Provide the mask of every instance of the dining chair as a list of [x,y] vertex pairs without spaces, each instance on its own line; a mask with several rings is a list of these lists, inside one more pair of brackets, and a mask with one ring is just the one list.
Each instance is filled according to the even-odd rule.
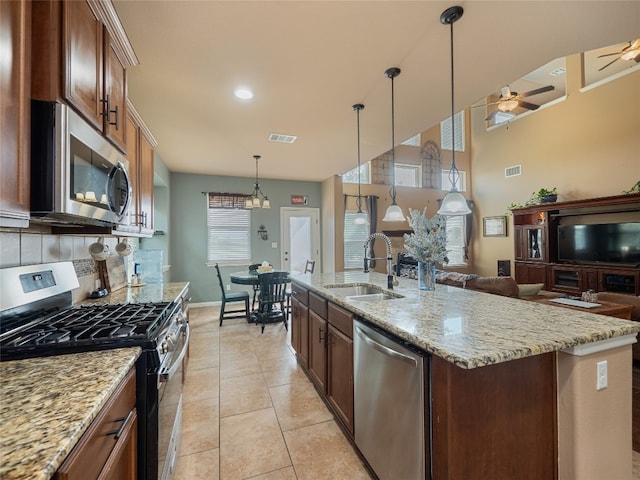
[[269,323],[283,322],[286,330],[288,330],[288,316],[285,305],[287,300],[285,291],[290,280],[288,272],[269,272],[258,274],[260,291],[258,297],[259,302],[258,309],[252,313],[252,320],[262,325],[261,332],[264,333],[265,325]]
[[[255,284],[252,286],[253,290],[253,296],[251,306],[251,308],[252,312],[255,308],[255,305],[259,291],[259,284]],[[249,273],[255,272],[257,276],[257,270],[260,265],[261,267],[261,263],[257,263],[249,265]]]
[[[250,321],[249,298],[249,294],[246,292],[226,292],[219,268],[218,264],[216,262],[215,266],[222,296],[219,319],[221,327],[224,319],[241,318],[245,317]],[[244,302],[244,309],[237,308],[233,309],[227,309],[227,304],[233,303],[237,303],[240,302]]]

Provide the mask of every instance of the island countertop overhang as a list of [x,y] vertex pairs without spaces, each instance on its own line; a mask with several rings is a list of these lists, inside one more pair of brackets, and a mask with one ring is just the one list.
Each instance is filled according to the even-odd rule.
[[339,291],[325,286],[341,284],[371,284],[386,290],[386,275],[374,272],[337,272],[311,275],[305,274],[292,277],[293,281],[339,305],[385,330],[425,351],[465,369],[475,368],[593,343],[613,338],[628,336],[632,338],[640,331],[640,323],[580,311],[437,284],[435,291],[420,291],[415,280],[399,278],[399,285],[392,291],[404,297],[373,302],[353,301]]

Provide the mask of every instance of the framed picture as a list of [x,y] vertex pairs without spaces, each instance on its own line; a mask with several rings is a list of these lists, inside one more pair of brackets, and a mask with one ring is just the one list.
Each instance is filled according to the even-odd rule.
[[494,217],[483,217],[483,237],[507,237],[507,216],[496,216]]

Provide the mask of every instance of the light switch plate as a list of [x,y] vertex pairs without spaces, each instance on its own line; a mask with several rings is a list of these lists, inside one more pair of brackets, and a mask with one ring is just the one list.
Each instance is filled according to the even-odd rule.
[[272,242],[271,245],[272,249],[277,249],[278,247],[278,246],[277,242]]

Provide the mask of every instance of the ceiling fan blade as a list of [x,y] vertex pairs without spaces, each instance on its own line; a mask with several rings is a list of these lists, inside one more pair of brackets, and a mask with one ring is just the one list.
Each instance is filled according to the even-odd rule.
[[615,55],[619,55],[625,51],[623,50],[624,51],[610,53],[606,54],[603,54],[596,57],[597,58],[602,58]]
[[551,91],[555,89],[556,88],[552,85],[549,85],[542,87],[520,94],[519,97],[522,98],[539,94]]
[[539,108],[539,105],[533,104],[528,102],[520,101],[519,100],[518,105],[521,107],[525,108],[529,110],[535,110]]
[[605,69],[609,66],[616,62],[616,61],[620,59],[620,57],[617,57],[612,61],[608,63],[602,67],[597,70],[600,71],[601,71]]

